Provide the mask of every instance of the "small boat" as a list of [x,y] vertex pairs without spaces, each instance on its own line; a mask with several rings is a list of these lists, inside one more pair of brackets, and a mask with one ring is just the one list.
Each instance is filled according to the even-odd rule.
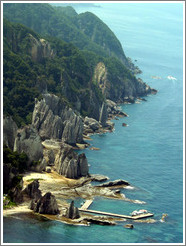
[[148,213],[148,211],[143,209],[139,209],[141,210],[135,210],[130,214],[133,216],[143,214]]
[[170,80],[178,80],[176,78],[170,75],[166,77]]

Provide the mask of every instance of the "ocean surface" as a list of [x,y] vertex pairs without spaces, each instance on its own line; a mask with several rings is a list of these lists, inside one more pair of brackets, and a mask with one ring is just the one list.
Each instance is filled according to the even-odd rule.
[[[127,57],[131,57],[143,72],[140,77],[153,88],[158,90],[157,95],[150,95],[146,97],[147,101],[143,101],[139,104],[120,105],[129,116],[115,121],[115,132],[92,136],[91,146],[98,147],[100,151],[85,150],[90,166],[90,173],[97,173],[109,176],[111,180],[126,179],[135,189],[121,190],[128,198],[142,200],[147,204],[135,204],[123,201],[114,200],[97,197],[92,205],[91,209],[123,214],[127,214],[136,209],[146,209],[154,213],[154,218],[158,222],[153,224],[134,223],[134,230],[123,228],[124,222],[119,223],[115,226],[92,225],[88,227],[67,225],[62,223],[23,216],[5,217],[3,227],[4,243],[135,243],[183,243],[183,237],[183,13],[183,6],[179,3],[96,3],[101,7],[84,7],[78,5],[76,9],[77,13],[88,11],[93,12],[105,22],[113,31],[121,42]],[[164,223],[159,222],[163,213],[169,214]],[[74,203],[78,206],[80,202],[78,198]],[[122,127],[123,122],[127,123],[128,127]],[[161,77],[155,79],[151,76]]]

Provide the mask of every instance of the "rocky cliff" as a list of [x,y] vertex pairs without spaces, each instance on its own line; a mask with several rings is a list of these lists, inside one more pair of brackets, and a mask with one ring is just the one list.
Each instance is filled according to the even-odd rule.
[[36,62],[41,62],[46,58],[52,59],[55,55],[53,50],[51,49],[50,45],[49,41],[48,43],[45,39],[39,39],[35,37],[31,34],[28,34],[28,35],[27,39],[30,45],[28,49],[28,53],[31,55],[32,59]]
[[157,91],[151,88],[145,83],[140,79],[138,79],[129,72],[126,68],[122,67],[120,63],[116,61],[116,65],[115,68],[110,66],[110,64],[106,64],[102,62],[99,62],[96,66],[94,71],[93,80],[95,80],[98,84],[105,98],[113,101],[122,103],[123,102],[129,97],[137,98],[139,96],[145,96],[149,94],[157,92]]
[[29,162],[36,161],[36,162],[42,159],[43,157],[43,146],[42,146],[40,137],[38,134],[37,130],[32,126],[25,126],[24,128],[20,129],[17,131],[17,135],[15,141],[14,147],[14,151],[17,151],[18,153],[25,152],[27,155],[29,159]]
[[[59,142],[48,140],[46,140],[42,143],[44,147],[44,154],[45,158],[48,162],[49,165],[53,165],[55,170],[61,175],[66,176],[64,177],[75,179],[82,177],[87,176],[89,171],[88,166],[88,162],[86,157],[84,153],[83,153],[79,155],[75,152],[71,146],[61,142]],[[52,161],[50,160],[50,156],[53,156]]]
[[3,119],[3,143],[7,145],[12,151],[14,147],[14,142],[16,137],[17,131],[18,128],[16,124],[13,120],[12,117],[8,116],[4,116]]
[[83,143],[83,122],[81,116],[75,114],[73,110],[66,105],[60,98],[54,95],[50,94],[43,94],[43,99],[39,101],[36,99],[35,104],[32,121],[32,125],[38,130],[39,134],[43,140],[48,139],[58,139],[63,140],[67,143],[73,145],[77,143]]

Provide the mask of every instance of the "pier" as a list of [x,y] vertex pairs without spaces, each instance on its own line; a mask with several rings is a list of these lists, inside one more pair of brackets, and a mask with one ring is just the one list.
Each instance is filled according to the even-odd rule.
[[109,216],[122,218],[126,219],[130,219],[134,220],[146,218],[154,216],[154,214],[152,213],[145,213],[132,216],[128,215],[124,215],[112,213],[99,211],[93,210],[89,210],[88,207],[92,204],[93,200],[86,200],[86,202],[81,206],[83,207],[79,208],[79,211],[89,213],[104,215]]
[[81,209],[83,212],[83,210],[87,210],[90,205],[92,204],[93,200],[86,200],[85,202],[79,210]]

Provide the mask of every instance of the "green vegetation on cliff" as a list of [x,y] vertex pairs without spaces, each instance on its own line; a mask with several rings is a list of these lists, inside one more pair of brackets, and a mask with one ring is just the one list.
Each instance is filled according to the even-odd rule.
[[48,37],[48,41],[46,41],[42,47],[42,39],[34,32],[20,24],[13,24],[4,19],[4,71],[3,75],[4,97],[4,114],[12,115],[18,126],[31,123],[31,116],[34,106],[34,98],[39,98],[43,92],[47,91],[55,94],[63,98],[74,108],[77,101],[82,102],[80,112],[86,115],[91,113],[92,110],[90,106],[85,107],[83,103],[88,93],[92,93],[95,98],[97,98],[98,104],[102,103],[103,99],[100,94],[98,86],[92,84],[91,79],[93,72],[93,66],[87,62],[83,53],[73,45],[52,37]]
[[[27,164],[28,159],[27,155],[23,152],[21,154],[17,153],[19,152],[13,151],[5,145],[3,147],[3,163],[9,164],[13,167],[16,168],[19,173],[23,173],[24,171],[27,167],[26,162]],[[17,184],[15,178],[14,182],[15,180],[15,185]]]
[[95,53],[106,57],[111,56],[115,56],[119,58],[122,62],[127,63],[127,61],[120,43],[112,31],[97,17],[93,14],[88,12],[78,15],[72,7],[53,7],[49,4],[35,3],[4,3],[4,17],[12,21],[17,23],[21,23],[29,27],[35,31],[45,36],[47,35],[57,37],[62,40],[72,43],[76,46],[82,50],[87,50],[95,52]]
[[[89,12],[78,15],[72,7],[53,7],[49,4],[31,3],[4,3],[4,16],[13,22],[13,23],[4,18],[3,25],[3,85],[4,115],[11,115],[19,127],[23,125],[31,123],[34,106],[34,98],[41,98],[43,93],[52,93],[58,96],[77,112],[84,116],[88,116],[99,120],[100,112],[103,101],[107,98],[116,101],[122,101],[125,96],[141,96],[147,94],[146,85],[138,80],[128,68],[128,64],[120,43],[110,29],[97,17]],[[104,71],[99,70],[99,64],[103,64]],[[95,79],[95,70],[97,74],[97,79]],[[127,62],[127,66],[123,65]]]

